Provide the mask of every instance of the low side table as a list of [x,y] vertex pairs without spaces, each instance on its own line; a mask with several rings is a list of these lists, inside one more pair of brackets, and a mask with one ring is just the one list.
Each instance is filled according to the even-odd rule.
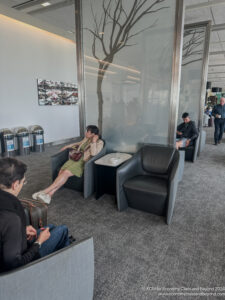
[[132,157],[132,155],[125,153],[111,153],[102,157],[94,162],[95,164],[95,181],[96,199],[100,198],[103,194],[107,193],[108,194],[116,195],[116,172],[118,167],[126,161]]

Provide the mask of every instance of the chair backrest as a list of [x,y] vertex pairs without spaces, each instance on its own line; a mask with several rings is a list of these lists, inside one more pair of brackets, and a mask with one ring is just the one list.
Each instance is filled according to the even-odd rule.
[[171,163],[172,163],[175,150],[173,147],[160,146],[156,145],[147,145],[142,148],[142,166],[145,171],[149,173],[154,173],[162,175],[164,175],[168,174],[170,167]]
[[38,300],[47,300],[52,299],[56,300],[69,299],[78,299],[93,300],[94,283],[94,255],[93,238],[89,238],[85,240],[71,245],[22,267],[5,273],[0,274],[0,299],[3,300],[27,299]]

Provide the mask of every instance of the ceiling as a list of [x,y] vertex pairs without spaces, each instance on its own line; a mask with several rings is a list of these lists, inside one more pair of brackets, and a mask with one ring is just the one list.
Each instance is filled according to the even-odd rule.
[[[225,0],[183,0],[186,6],[185,13],[185,24],[211,20],[213,25],[224,24],[223,29],[218,31],[213,29],[211,35],[208,80],[212,82],[212,86],[225,87],[225,17]],[[1,0],[1,4],[14,9],[20,12],[31,15],[39,20],[62,29],[71,35],[73,39],[75,30],[74,5],[74,0],[5,0]],[[40,4],[48,1],[52,5],[44,7]]]

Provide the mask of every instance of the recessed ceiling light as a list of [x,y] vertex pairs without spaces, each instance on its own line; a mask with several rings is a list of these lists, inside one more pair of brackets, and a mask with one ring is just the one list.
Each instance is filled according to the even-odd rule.
[[46,7],[51,5],[51,3],[49,2],[45,2],[41,4],[42,6]]

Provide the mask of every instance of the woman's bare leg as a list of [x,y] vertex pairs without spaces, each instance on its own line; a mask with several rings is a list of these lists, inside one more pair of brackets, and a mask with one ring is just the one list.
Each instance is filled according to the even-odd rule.
[[60,171],[57,177],[51,185],[44,190],[43,191],[51,196],[62,186],[63,186],[68,179],[70,177],[74,175],[68,170],[60,170]]

